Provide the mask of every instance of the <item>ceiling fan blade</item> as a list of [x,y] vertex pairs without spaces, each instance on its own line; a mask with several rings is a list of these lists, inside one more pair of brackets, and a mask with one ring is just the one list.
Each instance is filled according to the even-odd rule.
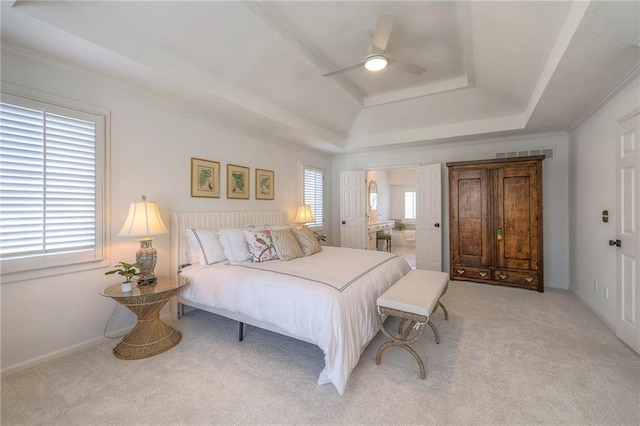
[[420,75],[424,73],[426,69],[420,66],[406,62],[397,60],[388,57],[389,65],[400,70],[404,72],[413,74]]
[[327,77],[335,75],[344,72],[360,67],[364,65],[365,61],[361,61],[361,62],[337,69],[324,74],[322,75],[326,77]]
[[384,52],[390,37],[394,22],[394,19],[392,14],[382,12],[380,15],[377,22],[373,38],[372,45],[373,48],[379,50],[380,52]]

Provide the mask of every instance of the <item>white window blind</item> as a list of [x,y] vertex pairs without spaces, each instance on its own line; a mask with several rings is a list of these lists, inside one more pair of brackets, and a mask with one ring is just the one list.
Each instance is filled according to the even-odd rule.
[[304,166],[303,184],[304,198],[303,204],[309,205],[316,221],[307,225],[310,226],[322,226],[323,222],[323,170],[306,166]]
[[23,268],[15,267],[9,268],[9,272],[34,267],[33,260],[37,261],[37,268],[65,265],[97,259],[101,253],[102,238],[99,234],[98,217],[98,204],[97,173],[102,168],[97,168],[97,117],[90,114],[40,102],[3,94],[3,100],[0,104],[0,255],[4,274],[9,263],[5,261],[32,259],[32,262],[22,262]]

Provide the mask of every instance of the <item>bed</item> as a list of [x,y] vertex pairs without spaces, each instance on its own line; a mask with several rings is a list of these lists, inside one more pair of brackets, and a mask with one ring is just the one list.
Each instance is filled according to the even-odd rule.
[[251,212],[192,212],[171,214],[171,273],[180,273],[190,279],[190,285],[183,289],[176,300],[178,304],[203,310],[317,345],[324,352],[325,366],[318,378],[318,384],[333,384],[340,394],[344,393],[350,373],[356,365],[362,352],[379,330],[375,315],[375,302],[378,297],[411,269],[405,260],[391,253],[334,247],[322,247],[322,251],[288,261],[274,260],[259,262],[236,262],[222,261],[208,265],[197,263],[185,266],[191,260],[185,235],[188,229],[204,229],[215,231],[228,228],[262,227],[284,225],[288,222],[286,213],[277,211],[255,211]]

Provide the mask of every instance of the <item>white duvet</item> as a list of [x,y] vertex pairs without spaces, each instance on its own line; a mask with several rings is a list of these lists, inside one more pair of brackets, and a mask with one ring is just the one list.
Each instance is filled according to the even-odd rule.
[[255,264],[247,263],[236,265],[221,263],[203,267],[198,264],[183,269],[182,274],[190,279],[191,283],[180,292],[183,298],[195,303],[242,314],[257,320],[270,323],[301,339],[318,345],[325,354],[325,366],[318,379],[319,384],[332,383],[340,394],[344,393],[349,375],[357,363],[362,352],[379,330],[375,316],[375,307],[377,298],[411,269],[405,260],[391,253],[324,246],[322,251],[314,255],[285,262],[277,260]]

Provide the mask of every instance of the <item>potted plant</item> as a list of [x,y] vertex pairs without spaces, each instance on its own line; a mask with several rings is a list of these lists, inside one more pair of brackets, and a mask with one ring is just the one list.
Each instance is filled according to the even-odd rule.
[[116,273],[124,277],[125,279],[121,286],[121,292],[127,292],[132,290],[132,278],[140,273],[140,264],[136,262],[131,264],[124,262],[119,262],[119,265],[115,266],[113,270],[105,272],[105,275],[111,275]]
[[406,227],[405,223],[404,225],[400,220],[395,220],[394,224],[394,228],[392,229],[396,230],[401,231],[405,229]]
[[313,231],[315,235],[318,242],[326,242],[327,239],[325,235],[318,233],[320,232]]

